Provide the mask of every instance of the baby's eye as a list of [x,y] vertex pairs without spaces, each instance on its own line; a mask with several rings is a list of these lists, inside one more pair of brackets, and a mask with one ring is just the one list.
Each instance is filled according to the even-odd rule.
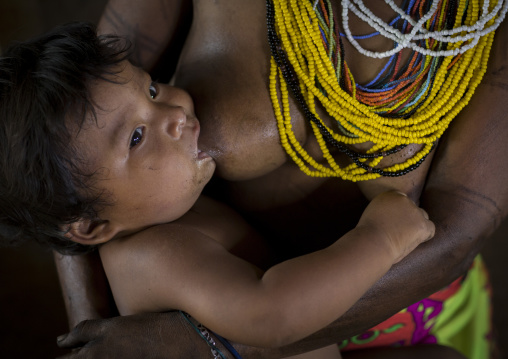
[[133,134],[130,142],[129,149],[130,149],[137,145],[141,142],[143,135],[143,127],[140,127],[136,128]]
[[157,97],[158,93],[158,89],[157,82],[153,81],[152,81],[149,87],[149,92],[152,99],[155,99]]

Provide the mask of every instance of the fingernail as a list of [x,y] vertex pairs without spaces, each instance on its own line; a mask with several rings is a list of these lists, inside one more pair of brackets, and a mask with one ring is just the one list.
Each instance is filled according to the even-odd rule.
[[58,342],[62,341],[66,338],[68,334],[64,334],[59,336],[58,335],[57,340]]

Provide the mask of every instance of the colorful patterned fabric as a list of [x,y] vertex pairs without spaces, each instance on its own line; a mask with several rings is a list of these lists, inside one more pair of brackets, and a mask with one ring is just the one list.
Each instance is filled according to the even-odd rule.
[[417,302],[364,333],[343,341],[340,346],[342,351],[361,349],[373,347],[394,347],[436,343],[453,347],[470,359],[482,359],[489,358],[491,349],[491,324],[490,303],[491,293],[487,271],[479,255],[475,260],[471,268],[465,276],[458,279],[442,290],[421,301]]

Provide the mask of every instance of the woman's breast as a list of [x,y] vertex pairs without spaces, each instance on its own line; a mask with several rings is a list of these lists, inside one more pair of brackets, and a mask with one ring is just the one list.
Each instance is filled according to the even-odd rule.
[[[201,133],[199,143],[201,149],[207,151],[217,162],[217,175],[230,180],[244,180],[258,177],[270,172],[282,165],[287,159],[285,152],[281,146],[278,130],[269,93],[268,79],[269,75],[270,55],[266,32],[266,14],[265,5],[263,1],[241,2],[198,2],[195,12],[195,19],[182,53],[173,81],[174,85],[188,91],[194,100],[196,113],[201,124]],[[294,125],[298,139],[305,142],[306,130],[304,123],[294,107]]]

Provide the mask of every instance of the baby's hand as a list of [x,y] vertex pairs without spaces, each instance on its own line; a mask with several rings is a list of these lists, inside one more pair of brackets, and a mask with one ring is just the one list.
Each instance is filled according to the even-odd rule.
[[401,192],[391,191],[376,196],[367,207],[359,221],[357,228],[366,227],[374,231],[376,240],[384,240],[392,252],[395,264],[401,260],[413,250],[421,243],[430,239],[434,236],[435,230],[435,226],[433,222],[429,220],[428,214],[422,209],[417,206],[411,199]]

